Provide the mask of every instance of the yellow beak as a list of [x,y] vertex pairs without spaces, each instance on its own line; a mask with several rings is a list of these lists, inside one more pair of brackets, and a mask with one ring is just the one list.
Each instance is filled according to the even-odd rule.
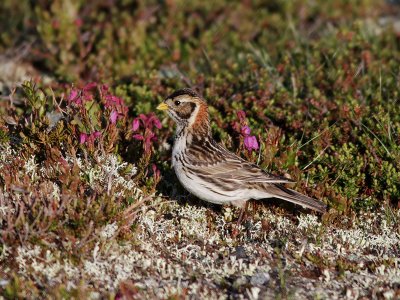
[[168,108],[169,108],[167,104],[163,102],[164,103],[159,104],[157,107],[158,110],[168,110]]

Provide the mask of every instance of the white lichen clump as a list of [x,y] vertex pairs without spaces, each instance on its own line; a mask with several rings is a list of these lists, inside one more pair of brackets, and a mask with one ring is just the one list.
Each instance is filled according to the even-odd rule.
[[[210,297],[219,295],[220,283],[232,278],[234,287],[238,289],[243,286],[243,291],[250,300],[270,296],[268,286],[281,280],[275,277],[280,268],[296,273],[298,268],[297,254],[302,248],[305,265],[310,265],[306,254],[317,254],[333,262],[339,258],[357,262],[360,266],[357,272],[345,271],[342,276],[346,278],[345,283],[333,269],[324,269],[319,280],[311,280],[298,275],[292,283],[288,281],[286,285],[291,285],[299,299],[310,297],[309,290],[322,297],[337,298],[343,293],[343,288],[349,294],[362,296],[371,284],[378,282],[385,285],[392,286],[400,281],[399,259],[392,255],[400,241],[393,224],[381,221],[381,226],[372,233],[367,231],[368,227],[355,225],[350,231],[339,230],[333,226],[327,226],[321,231],[322,224],[316,217],[308,215],[300,215],[297,223],[281,216],[274,215],[269,211],[265,211],[262,216],[270,219],[272,229],[267,234],[263,231],[259,220],[250,226],[244,236],[237,241],[227,236],[229,223],[225,221],[223,213],[216,215],[212,221],[218,224],[212,229],[207,223],[207,208],[187,205],[181,206],[175,203],[163,203],[170,217],[165,218],[153,209],[145,210],[138,221],[139,230],[132,244],[119,245],[113,238],[119,229],[116,223],[107,224],[99,233],[99,237],[89,257],[83,257],[81,267],[75,266],[72,262],[59,259],[61,253],[49,253],[37,246],[30,248],[18,248],[17,257],[20,273],[28,276],[32,271],[40,278],[45,277],[49,282],[56,283],[67,279],[70,288],[75,286],[82,280],[90,278],[90,285],[96,291],[112,292],[117,290],[120,283],[127,280],[133,282],[139,290],[152,291],[150,298],[165,298],[184,291],[194,297]],[[281,253],[275,260],[276,249],[270,245],[282,237],[285,241]],[[317,246],[313,236],[309,242],[301,232],[313,232],[321,241]],[[364,266],[369,260],[378,265],[373,273]],[[379,211],[375,219],[382,221],[385,215]],[[379,231],[384,237],[380,243],[376,238]],[[388,298],[391,294],[390,289],[384,291]],[[191,278],[198,278],[194,284]]]
[[[240,298],[259,299],[279,297],[275,292],[286,288],[296,299],[322,298],[333,299],[344,297],[366,297],[378,292],[386,299],[397,298],[395,287],[400,283],[399,258],[400,233],[399,228],[400,213],[381,210],[356,216],[350,221],[344,217],[336,224],[329,224],[312,214],[301,214],[295,220],[263,207],[237,228],[235,223],[238,211],[232,208],[225,208],[220,212],[215,212],[206,207],[167,201],[161,196],[154,195],[146,200],[137,213],[130,240],[118,240],[119,234],[127,230],[119,219],[108,220],[93,230],[85,245],[86,249],[74,260],[48,242],[32,246],[27,242],[16,248],[6,245],[0,245],[0,261],[3,265],[9,259],[13,248],[19,275],[40,285],[65,286],[69,291],[84,284],[92,298],[102,298],[108,293],[115,294],[125,282],[134,287],[140,298],[161,299],[177,297],[208,299]],[[135,167],[120,161],[114,154],[99,155],[96,160],[66,157],[67,166],[77,167],[81,182],[101,193],[107,194],[111,197],[133,197],[138,200],[143,199],[143,192],[137,188],[134,178],[137,171]],[[38,196],[52,201],[54,209],[60,207],[64,198],[60,190],[63,186],[49,180],[46,174],[57,171],[59,166],[55,164],[47,169],[32,156],[21,165],[21,177],[28,175],[34,185],[43,187],[44,192]],[[0,195],[0,222],[16,209],[9,200],[18,201],[23,193],[1,190]],[[17,158],[13,150],[7,145],[1,145],[0,158],[0,167]],[[307,277],[312,271],[319,275]],[[233,233],[235,228],[239,231],[236,237]]]
[[137,172],[137,168],[133,166],[123,175],[120,174],[128,168],[128,163],[124,162],[119,162],[117,157],[112,154],[108,154],[104,155],[97,156],[97,161],[91,161],[85,164],[80,160],[76,160],[81,171],[80,173],[82,177],[87,178],[89,185],[93,186],[98,185],[106,187],[107,192],[109,195],[113,188],[116,197],[127,196],[126,193],[131,192],[139,198],[143,197],[141,191],[136,187],[136,183],[133,179]]
[[116,234],[118,230],[118,226],[115,221],[114,223],[108,224],[106,225],[100,233],[100,237],[105,240],[109,240],[110,239]]
[[37,175],[38,164],[36,164],[35,160],[35,156],[31,156],[26,162],[24,166],[24,168],[27,174],[31,176],[30,177],[32,181],[36,180],[38,176]]

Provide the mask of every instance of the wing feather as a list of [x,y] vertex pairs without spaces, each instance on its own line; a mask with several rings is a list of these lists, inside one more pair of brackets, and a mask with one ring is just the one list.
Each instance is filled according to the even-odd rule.
[[189,165],[185,166],[189,169],[192,176],[196,176],[202,180],[209,183],[209,188],[214,188],[213,192],[222,191],[229,191],[240,190],[241,187],[251,190],[252,188],[261,192],[253,199],[260,199],[273,197],[282,199],[323,213],[326,211],[326,205],[322,202],[304,195],[296,191],[287,188],[281,183],[293,183],[293,181],[284,177],[273,175],[263,170],[256,165],[246,161],[218,144],[212,140],[206,140],[202,144],[187,148],[185,159]]
[[196,171],[201,173],[204,176],[209,176],[215,178],[230,179],[239,183],[293,183],[293,181],[287,178],[281,176],[277,176],[266,172],[256,165],[246,161],[223,147],[212,141],[208,141],[206,145],[192,147],[188,149],[188,158],[190,163]]

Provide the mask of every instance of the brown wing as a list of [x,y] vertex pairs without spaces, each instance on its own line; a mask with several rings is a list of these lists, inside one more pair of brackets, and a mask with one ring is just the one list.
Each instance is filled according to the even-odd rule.
[[215,178],[216,177],[235,181],[245,183],[251,182],[256,183],[292,183],[293,181],[284,177],[273,175],[264,171],[256,165],[246,161],[229,151],[212,140],[208,140],[200,144],[191,145],[188,149],[187,157],[189,164],[193,166],[195,170],[203,175],[208,175]]
[[[218,144],[212,140],[202,144],[195,144],[189,147],[186,157],[190,166],[191,173],[216,185],[226,190],[234,190],[239,188],[244,185],[248,188],[253,185],[256,190],[261,190],[272,197],[278,198],[321,212],[326,212],[326,205],[322,202],[304,195],[300,193],[282,186],[282,183],[293,183],[292,180],[265,172],[257,166],[242,159]],[[260,197],[261,200],[263,194]]]

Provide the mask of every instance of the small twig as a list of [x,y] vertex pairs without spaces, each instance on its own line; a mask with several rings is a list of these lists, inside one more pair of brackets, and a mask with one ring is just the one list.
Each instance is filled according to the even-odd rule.
[[360,125],[364,128],[378,140],[389,156],[391,157],[391,153],[390,152],[385,145],[377,135],[365,125],[361,122],[360,121]]
[[321,151],[320,152],[315,159],[305,166],[302,170],[305,170],[306,169],[321,157],[321,156],[329,146],[327,146]]
[[325,132],[327,131],[337,123],[339,121],[335,121],[334,123],[320,133],[316,136],[310,139],[310,140],[299,146],[297,150],[299,150],[303,147],[319,137]]

